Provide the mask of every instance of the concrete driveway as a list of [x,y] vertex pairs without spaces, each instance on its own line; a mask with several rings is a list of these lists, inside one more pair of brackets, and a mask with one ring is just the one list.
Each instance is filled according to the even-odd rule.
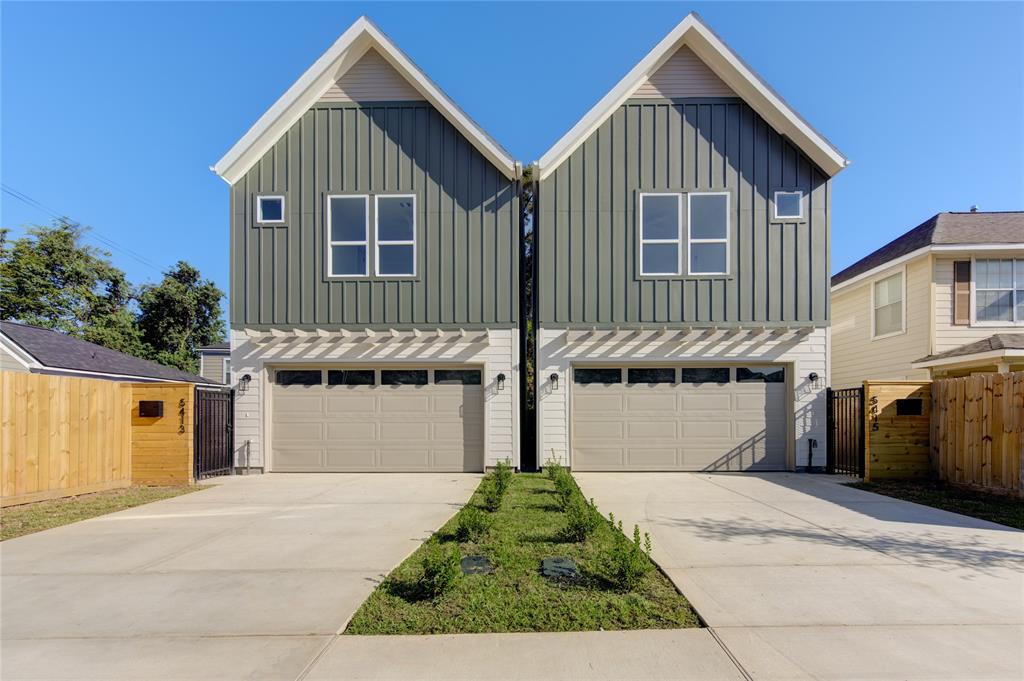
[[2,651],[0,679],[296,679],[314,661],[380,580],[469,499],[481,476],[460,474],[273,474],[223,479],[208,490],[0,543]]
[[652,535],[655,559],[689,599],[746,674],[755,679],[1024,679],[1024,533],[999,525],[844,487],[835,477],[800,474],[652,474],[582,473],[575,475],[586,496],[593,497],[603,513],[613,512],[630,528],[635,522]]

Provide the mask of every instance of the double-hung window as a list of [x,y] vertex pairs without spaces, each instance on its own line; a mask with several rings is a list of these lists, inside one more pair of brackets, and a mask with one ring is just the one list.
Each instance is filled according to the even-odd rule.
[[687,196],[689,201],[688,224],[689,248],[689,273],[693,275],[729,274],[729,194],[724,192],[713,193],[691,193]]
[[975,321],[982,324],[995,325],[1012,325],[1024,323],[1024,259],[1008,259],[976,259],[974,269],[974,295]]
[[681,266],[682,216],[682,194],[657,194],[640,194],[640,274],[644,276],[659,275],[679,275]]
[[902,271],[891,275],[881,280],[874,282],[872,293],[872,320],[873,338],[879,338],[904,332],[904,275]]
[[365,195],[327,196],[328,251],[327,255],[328,275],[334,277],[368,276],[368,217],[369,197]]
[[416,204],[414,195],[376,195],[375,200],[375,238],[376,246],[375,269],[377,276],[398,277],[412,277],[416,275]]

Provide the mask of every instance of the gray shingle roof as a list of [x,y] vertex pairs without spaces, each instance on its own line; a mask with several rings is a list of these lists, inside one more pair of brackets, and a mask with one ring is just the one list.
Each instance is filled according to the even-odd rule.
[[230,350],[230,342],[219,342],[221,343],[216,343],[205,346],[202,346],[198,348],[199,351],[208,350]]
[[834,275],[830,285],[835,286],[883,264],[924,247],[935,244],[954,245],[964,245],[998,243],[1024,243],[1024,212],[947,212],[938,214]]
[[196,383],[213,383],[207,379],[183,371],[129,355],[72,337],[57,331],[3,320],[0,324],[0,332],[47,368],[132,376]]
[[927,356],[915,361],[924,362],[961,357],[981,353],[1002,350],[1024,350],[1024,333],[1003,333],[994,335],[984,339],[963,345],[948,351]]

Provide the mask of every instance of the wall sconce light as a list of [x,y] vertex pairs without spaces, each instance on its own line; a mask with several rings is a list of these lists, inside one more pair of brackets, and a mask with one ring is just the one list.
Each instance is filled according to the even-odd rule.
[[239,393],[245,393],[247,390],[252,379],[251,374],[245,374],[240,378],[239,383]]
[[559,373],[553,373],[549,375],[549,380],[552,386],[552,390],[558,390],[559,380]]
[[811,372],[808,377],[808,380],[812,383],[817,383],[819,376],[816,372]]
[[497,388],[498,391],[504,390],[505,383],[506,377],[504,373],[500,373],[496,376]]

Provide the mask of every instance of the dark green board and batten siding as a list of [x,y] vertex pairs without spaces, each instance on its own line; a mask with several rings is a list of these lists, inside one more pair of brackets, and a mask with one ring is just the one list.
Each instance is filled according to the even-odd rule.
[[[829,218],[830,185],[827,176],[743,102],[735,98],[628,100],[540,184],[538,200],[538,323],[549,328],[630,324],[713,324],[725,326],[749,323],[823,325],[829,320]],[[707,191],[726,190],[730,193],[730,275],[638,278],[636,253],[638,246],[635,216],[638,193],[650,191]],[[775,190],[801,188],[806,196],[804,220],[777,222],[771,218],[771,199]]]
[[[231,325],[235,328],[339,328],[343,326],[372,327],[510,328],[517,326],[519,286],[519,219],[518,182],[509,180],[483,156],[436,109],[424,102],[322,103],[309,110],[232,189]],[[326,276],[324,215],[326,195],[338,193],[415,193],[417,198],[417,278],[409,280],[329,280]],[[286,223],[275,226],[254,224],[255,196],[278,193],[286,197]]]

